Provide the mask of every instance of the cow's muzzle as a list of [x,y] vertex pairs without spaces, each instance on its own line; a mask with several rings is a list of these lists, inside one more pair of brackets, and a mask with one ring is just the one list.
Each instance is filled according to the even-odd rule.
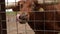
[[28,14],[24,13],[20,14],[17,14],[17,21],[21,23],[25,23],[29,21],[29,19]]

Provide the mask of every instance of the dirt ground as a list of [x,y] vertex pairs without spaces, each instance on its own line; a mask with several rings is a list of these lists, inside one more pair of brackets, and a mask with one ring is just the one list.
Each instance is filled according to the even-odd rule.
[[7,15],[6,13],[6,17],[7,21],[6,19],[7,23],[7,34],[35,34],[35,33],[30,27],[28,24],[29,23],[22,24],[16,21],[16,14],[12,13],[8,13]]

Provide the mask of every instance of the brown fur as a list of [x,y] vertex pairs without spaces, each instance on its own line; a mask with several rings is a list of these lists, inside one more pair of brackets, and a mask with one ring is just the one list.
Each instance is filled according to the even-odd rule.
[[[21,12],[27,12],[29,16],[29,19],[30,21],[28,23],[33,30],[48,30],[47,32],[46,31],[35,31],[35,34],[44,34],[45,33],[45,34],[58,34],[58,32],[48,32],[49,30],[53,30],[54,31],[55,30],[55,31],[60,31],[60,22],[57,22],[60,21],[60,12],[58,10],[60,10],[60,4],[56,4],[56,5],[39,5],[39,4],[37,4],[35,5],[35,8],[39,9],[41,7],[44,8],[45,10],[44,12],[31,12],[32,8],[31,8],[32,2],[34,3],[34,1],[33,0],[32,1],[29,1],[29,0],[27,1],[23,4],[23,7],[21,8],[21,10],[20,10]],[[55,10],[55,14],[54,11],[52,11],[51,12],[47,10]],[[33,21],[33,20],[39,20],[39,21]],[[34,26],[34,23],[35,23],[35,26]],[[45,11],[47,11],[46,13]],[[46,20],[48,20],[47,22]],[[46,28],[44,29],[44,27]],[[51,21],[49,22],[49,21]],[[37,6],[38,6],[38,7]],[[36,9],[35,10],[36,10]],[[35,17],[35,18],[34,17]],[[44,20],[45,20],[45,21]],[[54,21],[55,20],[55,21]],[[52,21],[53,21],[53,22]]]

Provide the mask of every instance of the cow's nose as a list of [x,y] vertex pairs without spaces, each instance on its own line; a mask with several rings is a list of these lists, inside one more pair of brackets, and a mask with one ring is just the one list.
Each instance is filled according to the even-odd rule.
[[24,23],[28,21],[28,15],[24,13],[22,14],[17,14],[17,19],[20,23]]

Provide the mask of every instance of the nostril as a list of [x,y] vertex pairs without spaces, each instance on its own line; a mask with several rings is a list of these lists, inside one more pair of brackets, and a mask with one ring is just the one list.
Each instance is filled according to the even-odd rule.
[[27,15],[23,14],[19,16],[19,19],[24,20],[28,19],[27,18]]

